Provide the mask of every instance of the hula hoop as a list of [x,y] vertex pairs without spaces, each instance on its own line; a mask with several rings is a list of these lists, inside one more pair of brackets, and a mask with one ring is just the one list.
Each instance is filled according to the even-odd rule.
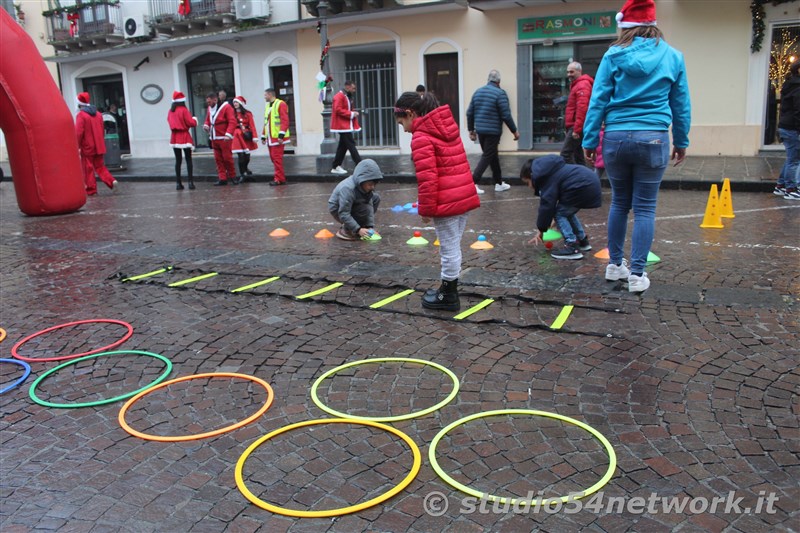
[[[355,420],[379,422],[395,422],[420,417],[435,411],[449,403],[457,395],[459,388],[459,382],[455,374],[448,369],[434,362],[419,359],[391,357],[376,358],[353,362],[335,368],[325,373],[314,382],[311,389],[311,396],[314,403],[321,409],[329,414],[341,418],[347,418]],[[317,390],[322,381],[334,374],[347,368],[359,365],[380,362],[408,362],[431,366],[439,370],[449,376],[453,383],[453,390],[444,400],[426,409],[397,416],[375,417],[367,417],[352,415],[334,410],[322,403],[317,394]]]
[[1,342],[6,339],[7,334],[6,330],[0,327],[0,342]]
[[[527,502],[530,506],[541,505],[549,505],[557,502],[566,503],[570,501],[580,499],[596,492],[606,485],[613,476],[616,466],[616,455],[610,442],[600,433],[589,425],[569,417],[544,411],[521,409],[508,409],[483,412],[462,418],[448,425],[437,434],[432,441],[429,450],[429,461],[435,472],[446,482],[460,491],[477,498],[501,503],[514,505]],[[574,425],[588,432],[600,441],[607,451],[609,459],[609,468],[599,481],[587,489],[561,497],[546,498],[530,501],[523,499],[501,497],[492,495],[473,489],[457,481],[444,472],[438,463],[435,456],[438,443],[451,430],[470,421],[480,418],[512,414],[519,414],[552,418]]]
[[[248,500],[263,509],[286,516],[302,518],[314,518],[338,516],[363,510],[387,500],[401,491],[410,484],[419,472],[421,465],[421,453],[416,444],[404,433],[397,429],[374,421],[338,418],[336,419],[318,419],[294,423],[274,431],[260,438],[246,449],[237,462],[235,470],[235,479],[238,488]],[[245,461],[257,447],[271,438],[294,429],[314,425],[333,423],[345,423],[369,426],[381,429],[401,438],[409,447],[413,455],[413,463],[409,474],[397,485],[385,493],[365,502],[347,507],[318,511],[305,511],[282,508],[264,501],[255,496],[245,485],[242,474]]]
[[[168,376],[172,369],[172,363],[165,357],[161,355],[144,351],[132,350],[122,350],[95,354],[71,360],[47,371],[36,379],[29,390],[29,396],[36,403],[47,407],[60,408],[73,408],[92,407],[112,403],[126,399],[151,387],[161,382]],[[91,359],[111,355],[117,355],[120,354],[134,354],[157,358],[166,364],[165,371],[152,382],[134,391],[111,398],[97,401],[71,404],[58,404],[42,400],[38,398],[35,392],[36,387],[45,379],[50,375],[55,373],[62,369],[74,364]]]
[[[24,368],[24,372],[21,378],[11,384],[0,390],[0,395],[10,390],[24,382],[29,375],[31,371],[30,365],[24,362],[13,359],[0,359],[0,363],[10,363],[19,365]],[[5,331],[3,331],[3,339],[5,335]]]
[[[132,336],[133,332],[132,326],[128,323],[122,321],[110,319],[90,319],[85,320],[70,322],[45,329],[35,333],[23,339],[15,344],[12,349],[11,355],[18,359],[29,362],[50,362],[61,361],[99,353],[112,349],[122,344]],[[23,344],[38,336],[45,334],[58,329],[87,323],[109,323],[121,325],[127,328],[127,333],[119,340],[104,347],[82,353],[46,358],[30,358],[19,355],[18,350]]]
[[[209,373],[186,376],[165,382],[138,393],[124,404],[119,413],[118,420],[125,431],[134,436],[147,440],[162,442],[179,442],[207,438],[229,432],[251,423],[265,413],[272,403],[274,396],[271,386],[266,382],[258,378],[243,374],[222,372],[220,373]],[[176,383],[194,379],[212,378],[225,377],[239,378],[255,382],[263,387],[267,392],[267,399],[265,403],[256,413],[245,419],[231,425],[208,432],[191,435],[165,436],[151,435],[135,430],[127,424],[124,418],[127,411],[133,404],[147,394]]]

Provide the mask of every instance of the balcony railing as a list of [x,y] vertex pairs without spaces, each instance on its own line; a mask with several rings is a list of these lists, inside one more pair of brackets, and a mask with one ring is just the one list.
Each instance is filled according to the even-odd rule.
[[58,50],[65,50],[102,47],[120,43],[123,39],[123,26],[122,17],[118,2],[97,0],[92,2],[79,3],[61,8],[52,9],[43,13],[46,23],[48,35],[48,42]]
[[233,0],[188,0],[184,3],[185,7],[181,11],[180,2],[173,0],[149,0],[150,15],[158,32],[171,34],[177,29],[187,31],[191,28],[202,28],[210,26],[218,26],[235,22]]

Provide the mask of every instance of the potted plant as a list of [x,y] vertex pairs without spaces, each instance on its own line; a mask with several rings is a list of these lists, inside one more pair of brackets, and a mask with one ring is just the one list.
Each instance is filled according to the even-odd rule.
[[14,6],[16,17],[18,21],[22,24],[24,24],[25,20],[25,13],[22,8],[22,4],[20,3],[16,3],[18,4],[13,4]]

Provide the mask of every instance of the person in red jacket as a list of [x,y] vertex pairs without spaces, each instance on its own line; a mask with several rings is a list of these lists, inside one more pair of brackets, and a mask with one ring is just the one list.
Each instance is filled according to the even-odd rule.
[[96,173],[105,184],[111,189],[118,183],[108,170],[104,162],[104,154],[106,153],[104,124],[101,114],[97,111],[96,107],[90,104],[90,96],[87,92],[83,92],[78,95],[78,112],[76,116],[76,133],[83,171],[87,195],[92,196],[97,195]]
[[250,151],[259,148],[254,139],[256,136],[256,128],[253,113],[246,108],[247,100],[242,96],[236,96],[233,100],[233,105],[235,112],[235,116],[237,123],[232,144],[232,152],[237,154],[239,174],[239,178],[234,180],[232,184],[239,184],[245,182],[252,173],[248,168],[250,160]]
[[175,158],[176,190],[184,190],[181,178],[182,154],[185,155],[188,178],[188,186],[190,190],[196,189],[193,180],[193,172],[192,151],[194,147],[194,142],[189,130],[199,124],[197,118],[192,116],[185,104],[186,98],[183,92],[173,91],[171,108],[168,114],[167,121],[171,131],[170,142]]
[[232,106],[226,102],[219,102],[217,93],[209,92],[206,97],[206,102],[208,106],[207,114],[203,128],[209,135],[210,146],[213,150],[218,174],[218,181],[212,185],[216,186],[224,186],[228,184],[228,180],[232,181],[236,179],[232,151],[232,142],[237,123]]
[[361,158],[356,146],[353,133],[361,130],[358,120],[359,112],[353,110],[353,97],[356,91],[356,84],[348,79],[344,84],[344,88],[333,97],[330,131],[334,133],[339,133],[339,141],[335,157],[332,166],[331,173],[339,175],[347,174],[346,170],[341,166],[348,151],[356,165],[360,162]]
[[582,73],[581,63],[573,62],[567,66],[567,77],[572,81],[565,112],[565,126],[566,130],[564,143],[560,154],[567,164],[577,164],[586,165],[582,147],[583,127],[590,100],[594,79],[590,76]]
[[479,208],[480,204],[463,144],[460,137],[460,130],[453,117],[449,105],[440,106],[433,94],[426,92],[421,98],[418,93],[409,91],[402,94],[396,102],[394,111],[397,123],[403,127],[404,131],[412,133],[411,149],[418,183],[418,212],[425,224],[433,220],[437,237],[440,242],[441,274],[442,283],[438,290],[430,289],[423,295],[422,304],[424,308],[456,311],[460,309],[457,287],[461,269],[461,240],[465,229],[468,211]]
[[274,167],[274,179],[268,185],[277,186],[285,185],[286,181],[283,162],[285,147],[290,141],[289,116],[289,110],[288,105],[285,101],[278,99],[274,88],[267,88],[263,94],[267,103],[264,116],[264,126],[261,137],[261,142],[268,145],[270,157]]

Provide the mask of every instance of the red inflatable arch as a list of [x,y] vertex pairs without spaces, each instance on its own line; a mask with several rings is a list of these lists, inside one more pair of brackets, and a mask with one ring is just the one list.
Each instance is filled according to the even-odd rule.
[[30,216],[63,214],[78,210],[87,201],[72,114],[66,104],[33,41],[4,9],[0,9],[0,125],[6,140],[16,196],[20,210]]

